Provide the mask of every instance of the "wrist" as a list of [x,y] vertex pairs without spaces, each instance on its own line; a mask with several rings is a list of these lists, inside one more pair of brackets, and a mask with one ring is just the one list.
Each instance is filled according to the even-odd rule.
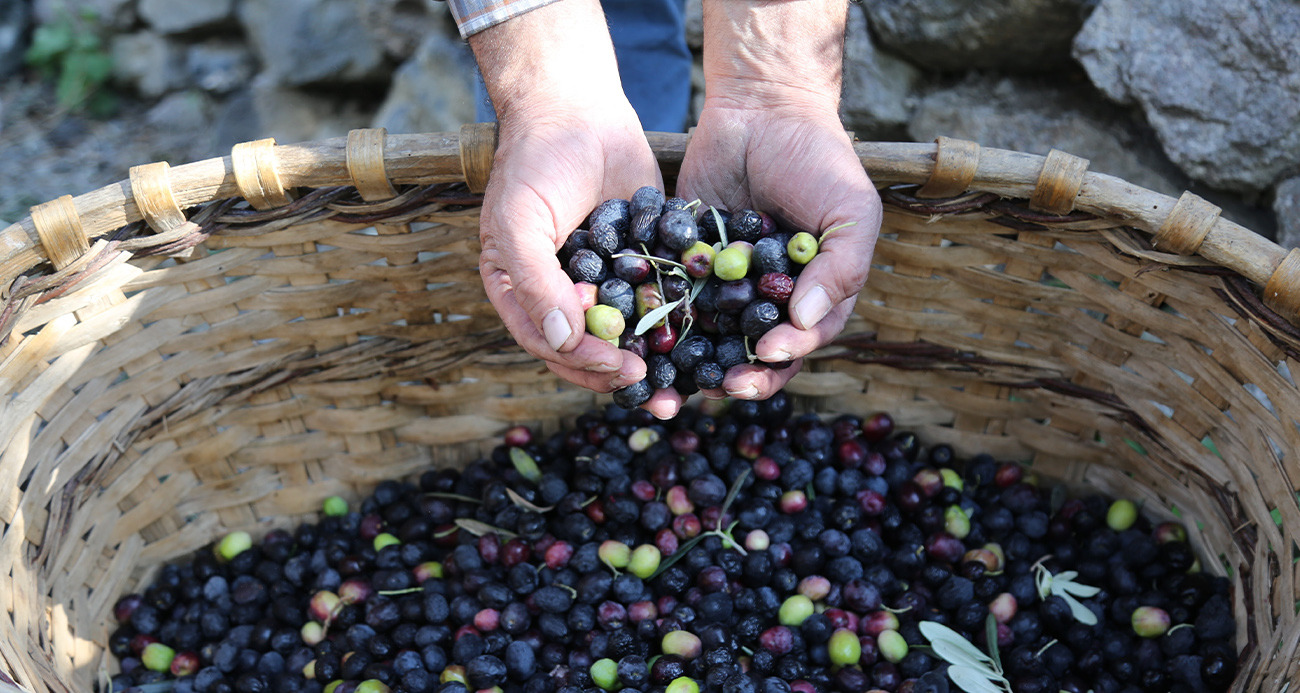
[[706,0],[704,4],[704,63],[706,102],[717,106],[744,109],[792,109],[801,111],[838,113],[847,4],[844,0]]
[[542,7],[473,35],[469,39],[489,94],[503,127],[517,119],[523,120],[606,108],[614,97],[623,97],[611,39],[598,0],[562,0]]

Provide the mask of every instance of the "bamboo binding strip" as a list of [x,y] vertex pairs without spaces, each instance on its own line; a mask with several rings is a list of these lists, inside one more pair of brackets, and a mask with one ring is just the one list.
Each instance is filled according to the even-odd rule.
[[[310,520],[326,496],[361,497],[379,480],[484,456],[510,424],[526,423],[549,435],[607,399],[562,383],[514,345],[486,299],[478,270],[478,215],[497,140],[493,126],[475,125],[448,134],[402,135],[373,130],[306,144],[246,143],[226,157],[172,167],[159,163],[132,168],[129,181],[42,205],[0,234],[0,381],[0,641],[0,678],[36,692],[90,691],[114,664],[105,652],[115,597],[148,584],[159,569],[233,530],[264,532]],[[1235,692],[1281,693],[1300,672],[1300,568],[1291,555],[1299,537],[1300,395],[1294,372],[1300,352],[1300,251],[1285,252],[1189,194],[1176,201],[1087,169],[1088,161],[1057,152],[1041,157],[942,138],[935,144],[854,143],[886,210],[872,272],[841,338],[812,357],[787,388],[801,409],[828,413],[888,410],[925,441],[1031,463],[1039,476],[1140,501],[1157,518],[1182,516],[1208,570],[1231,577],[1241,659]],[[648,134],[670,185],[684,156],[686,135]],[[167,256],[193,249],[183,264]]]

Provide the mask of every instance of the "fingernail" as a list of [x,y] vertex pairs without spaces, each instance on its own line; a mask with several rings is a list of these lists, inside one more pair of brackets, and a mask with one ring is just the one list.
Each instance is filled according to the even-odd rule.
[[764,356],[760,357],[762,361],[770,363],[776,363],[790,361],[793,357],[789,352],[780,349],[776,349]]
[[610,387],[614,389],[620,389],[640,381],[637,379],[630,378],[625,375],[620,374],[610,381]]
[[557,308],[548,313],[543,320],[543,333],[546,340],[552,349],[558,351],[565,344],[572,334],[572,330],[566,316],[561,310]]
[[807,293],[794,308],[795,313],[804,329],[809,329],[815,325],[824,317],[831,307],[829,297],[824,288],[817,286]]
[[758,395],[758,391],[756,387],[751,384],[738,389],[727,389],[728,394],[737,399],[750,399]]
[[609,363],[598,363],[584,369],[590,372],[601,373],[609,373],[618,371],[621,366]]

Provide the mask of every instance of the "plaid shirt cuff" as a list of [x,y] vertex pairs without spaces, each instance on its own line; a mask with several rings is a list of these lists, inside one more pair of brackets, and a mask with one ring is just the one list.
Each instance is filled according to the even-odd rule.
[[465,38],[508,20],[557,1],[558,0],[447,0],[458,27],[461,37]]

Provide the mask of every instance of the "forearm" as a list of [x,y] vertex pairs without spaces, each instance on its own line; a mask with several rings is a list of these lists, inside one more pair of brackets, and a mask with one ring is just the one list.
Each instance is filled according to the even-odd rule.
[[601,97],[618,93],[621,88],[613,49],[599,0],[563,0],[542,7],[473,35],[468,39],[483,75],[486,87],[501,120],[508,121],[514,113],[525,112],[541,115],[557,109],[581,108]]
[[719,99],[739,107],[774,107],[789,105],[836,111],[840,94],[843,50],[847,8],[847,0],[704,0],[704,13],[706,98]]

